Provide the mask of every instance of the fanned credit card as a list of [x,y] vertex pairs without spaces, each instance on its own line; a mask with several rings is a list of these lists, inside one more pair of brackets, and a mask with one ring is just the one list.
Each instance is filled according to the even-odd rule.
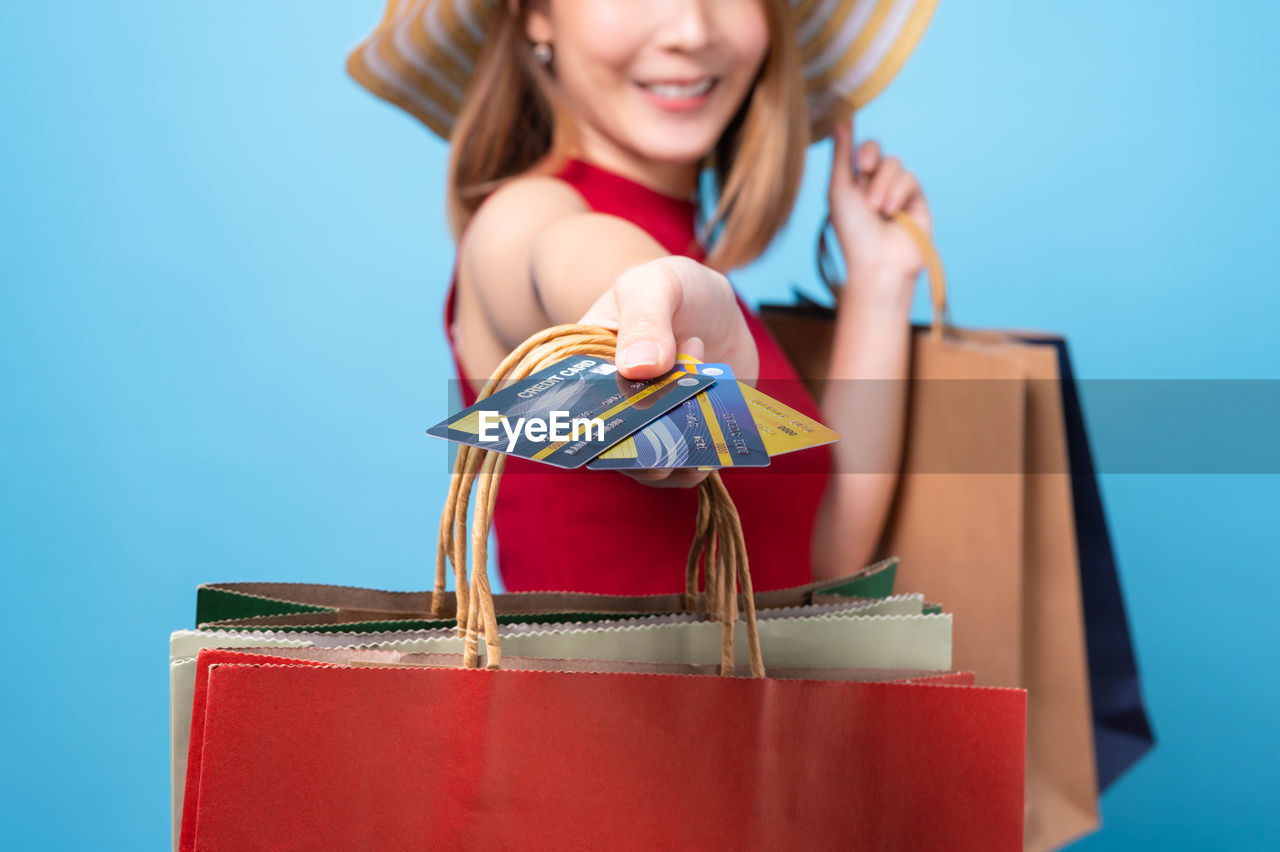
[[726,467],[763,467],[769,465],[769,456],[737,381],[727,363],[689,363],[683,366],[690,373],[715,378],[715,384],[644,428],[609,448],[587,465],[591,469],[622,470],[664,468],[686,468],[715,469]]
[[612,361],[591,356],[570,356],[468,407],[427,430],[432,436],[513,455],[567,469],[581,467],[613,444],[638,431],[715,383],[715,377],[687,371],[682,364],[661,377],[644,381],[631,381],[621,377]]
[[833,430],[817,421],[749,386],[739,382],[744,398],[758,428],[766,451],[770,457],[837,442],[841,436]]
[[[742,394],[762,439],[767,454],[771,457],[814,447],[830,444],[840,440],[841,436],[830,428],[739,380],[737,386]],[[686,355],[679,355],[677,360],[686,364],[701,365],[701,361]]]

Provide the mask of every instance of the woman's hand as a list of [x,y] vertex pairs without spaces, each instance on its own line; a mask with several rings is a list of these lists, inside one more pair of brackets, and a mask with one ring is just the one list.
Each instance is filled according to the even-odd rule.
[[753,383],[758,375],[758,356],[754,341],[738,306],[734,291],[724,275],[689,258],[680,256],[665,256],[627,269],[578,321],[618,331],[616,363],[623,377],[634,380],[654,378],[673,368],[678,351],[705,360],[728,363],[738,378]]
[[852,125],[836,125],[833,131],[833,161],[828,196],[832,224],[844,256],[851,292],[874,288],[908,299],[923,264],[923,258],[907,231],[889,217],[904,211],[928,233],[931,227],[930,213],[919,183],[896,157],[885,157],[876,141],[863,142],[854,152]]
[[[640,264],[624,272],[581,318],[580,322],[617,330],[618,338],[616,364],[624,378],[639,380],[657,377],[673,368],[678,352],[703,360],[728,363],[737,377],[753,383],[758,375],[759,364],[756,346],[726,276],[687,257],[666,256]],[[689,469],[662,469],[624,472],[638,481],[661,487],[690,487],[704,479],[708,472]]]

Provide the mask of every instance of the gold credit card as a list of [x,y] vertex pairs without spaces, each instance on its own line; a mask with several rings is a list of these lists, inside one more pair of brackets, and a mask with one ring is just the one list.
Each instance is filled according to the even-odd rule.
[[771,457],[836,442],[841,437],[838,433],[815,420],[747,385],[740,383],[743,395],[761,436],[766,451]]

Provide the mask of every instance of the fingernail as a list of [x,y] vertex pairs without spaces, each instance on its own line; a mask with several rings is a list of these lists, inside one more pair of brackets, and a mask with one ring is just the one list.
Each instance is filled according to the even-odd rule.
[[658,347],[652,341],[643,341],[630,345],[623,355],[621,366],[625,368],[631,368],[654,365],[658,364]]

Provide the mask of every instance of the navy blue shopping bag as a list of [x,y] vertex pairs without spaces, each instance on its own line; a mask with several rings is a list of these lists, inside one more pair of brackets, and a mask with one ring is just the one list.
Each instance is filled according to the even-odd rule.
[[1020,338],[1027,343],[1052,346],[1057,350],[1070,469],[1088,662],[1099,790],[1104,790],[1154,746],[1155,741],[1142,696],[1141,684],[1114,553],[1080,401],[1065,339],[1053,337],[1030,336]]

